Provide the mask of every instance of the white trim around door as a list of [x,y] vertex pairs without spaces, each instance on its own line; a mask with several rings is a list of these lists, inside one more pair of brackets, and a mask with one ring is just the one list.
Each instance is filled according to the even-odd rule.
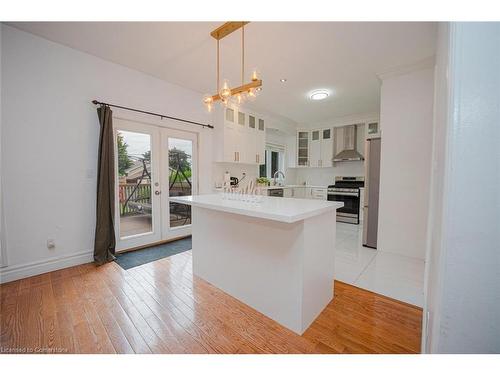
[[[115,230],[117,242],[116,251],[118,252],[159,242],[187,236],[191,234],[191,219],[189,206],[184,207],[170,203],[170,194],[181,195],[192,195],[198,193],[198,133],[163,127],[120,118],[114,118],[115,162]],[[179,169],[172,152],[181,155],[183,168]],[[122,137],[119,146],[118,136]]]

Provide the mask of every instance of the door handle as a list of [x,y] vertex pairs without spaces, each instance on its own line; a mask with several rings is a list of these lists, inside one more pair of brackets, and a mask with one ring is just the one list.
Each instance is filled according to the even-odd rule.
[[156,190],[155,193],[155,195],[160,195],[161,193],[161,191]]

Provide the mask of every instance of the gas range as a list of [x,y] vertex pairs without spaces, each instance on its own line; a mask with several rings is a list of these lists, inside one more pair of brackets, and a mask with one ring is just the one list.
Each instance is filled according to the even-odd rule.
[[333,201],[340,201],[344,203],[344,207],[337,210],[337,221],[355,224],[359,224],[360,198],[360,188],[364,186],[364,177],[361,176],[357,177],[351,177],[339,176],[335,178],[335,185],[328,186],[328,200]]

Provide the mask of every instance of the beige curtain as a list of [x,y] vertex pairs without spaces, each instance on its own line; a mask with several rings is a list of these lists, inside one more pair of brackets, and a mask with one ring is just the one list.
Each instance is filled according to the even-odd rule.
[[109,106],[102,105],[97,109],[100,125],[99,150],[98,159],[97,186],[96,228],[95,230],[94,253],[94,260],[99,266],[115,259],[115,250],[116,242],[114,228],[115,169],[114,158],[114,145],[112,119],[112,112]]

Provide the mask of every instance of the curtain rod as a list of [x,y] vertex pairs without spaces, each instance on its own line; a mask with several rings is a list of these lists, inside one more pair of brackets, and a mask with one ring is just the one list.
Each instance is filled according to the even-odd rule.
[[165,115],[136,109],[122,106],[93,100],[92,103],[96,105],[106,105],[104,106],[114,107],[122,109],[141,113],[156,116],[161,118],[161,119],[165,118],[178,121],[192,124],[212,129],[215,127],[211,125],[210,125],[183,119]]

